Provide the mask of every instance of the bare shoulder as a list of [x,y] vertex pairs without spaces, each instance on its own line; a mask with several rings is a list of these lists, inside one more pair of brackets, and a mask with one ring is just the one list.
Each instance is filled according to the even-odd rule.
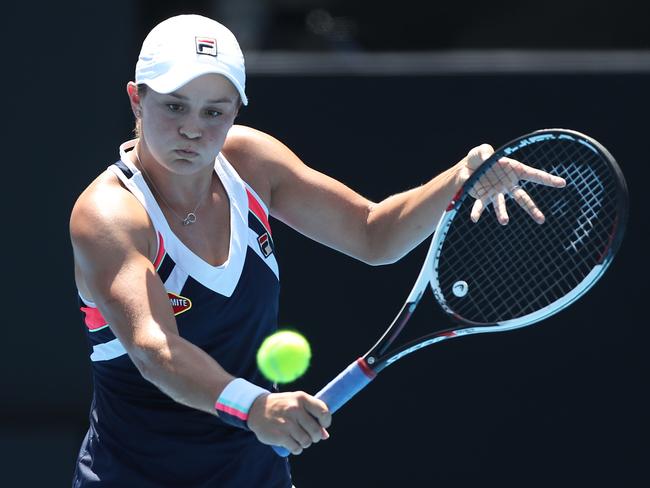
[[226,154],[235,157],[238,162],[247,163],[258,162],[271,160],[281,154],[287,148],[280,141],[269,134],[248,126],[238,125],[234,125],[229,132],[223,149]]
[[271,199],[272,189],[280,174],[290,166],[302,163],[300,159],[283,143],[269,134],[247,126],[235,125],[230,130],[222,151],[227,158],[246,182],[263,198],[268,207]]
[[152,253],[151,248],[156,242],[153,226],[145,210],[137,199],[122,185],[114,174],[107,170],[97,177],[79,196],[73,207],[70,218],[70,233],[76,262],[82,255],[89,259],[100,255],[109,248],[119,248],[123,246],[133,246],[138,250],[148,256]]

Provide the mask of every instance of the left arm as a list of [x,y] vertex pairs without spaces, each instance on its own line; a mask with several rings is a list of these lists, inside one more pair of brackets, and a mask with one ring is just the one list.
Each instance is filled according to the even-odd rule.
[[289,148],[273,137],[250,128],[236,126],[230,131],[224,152],[245,176],[249,175],[268,186],[259,193],[266,199],[273,216],[310,238],[364,262],[375,265],[391,263],[401,258],[430,235],[435,224],[466,176],[466,158],[422,186],[392,196],[379,203],[372,202],[338,181],[307,166]]
[[313,239],[369,264],[378,265],[387,264],[397,261],[430,236],[438,219],[462,184],[464,160],[455,165],[421,186],[389,197],[378,203],[366,199],[341,183],[322,174],[291,158],[280,174],[273,191],[271,212],[279,219]]
[[[473,148],[466,157],[422,186],[389,197],[378,203],[372,202],[338,181],[307,166],[288,147],[269,135],[247,127],[235,126],[230,130],[224,151],[243,173],[260,182],[272,215],[312,239],[369,264],[380,265],[397,261],[431,235],[438,220],[457,191],[469,177],[494,151],[487,143]],[[507,223],[507,214],[504,221],[501,214],[499,221]]]

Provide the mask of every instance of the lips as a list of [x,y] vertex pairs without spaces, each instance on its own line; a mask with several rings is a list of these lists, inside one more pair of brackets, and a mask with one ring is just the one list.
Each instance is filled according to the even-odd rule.
[[174,152],[184,157],[194,157],[198,155],[198,152],[194,151],[190,149],[176,149]]

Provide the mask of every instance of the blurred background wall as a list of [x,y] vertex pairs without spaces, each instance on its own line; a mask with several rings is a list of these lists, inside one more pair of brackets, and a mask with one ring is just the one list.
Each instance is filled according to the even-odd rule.
[[[291,460],[297,487],[490,486],[648,486],[648,377],[648,228],[647,206],[650,52],[646,7],[639,2],[609,0],[550,2],[515,1],[436,4],[431,2],[343,0],[116,1],[8,4],[3,31],[3,91],[9,115],[4,124],[5,301],[5,348],[0,360],[0,486],[69,486],[76,453],[86,429],[91,390],[88,357],[76,301],[67,225],[70,210],[79,192],[117,156],[117,145],[132,136],[132,118],[125,94],[145,32],[170,14],[197,12],[219,18],[237,34],[248,57],[250,106],[241,113],[240,122],[270,132],[293,148],[308,164],[337,178],[375,201],[423,182],[463,157],[470,148],[485,141],[497,145],[525,132],[544,127],[567,127],[588,133],[610,148],[626,174],[632,199],[628,234],[613,267],[586,298],[540,327],[449,343],[414,355],[396,365],[336,415],[330,440]],[[313,343],[313,366],[294,388],[314,392],[371,345],[399,309],[419,269],[426,246],[419,247],[394,266],[372,268],[334,253],[272,220],[283,281],[281,323],[302,330]],[[418,308],[416,328],[441,318],[434,305]]]

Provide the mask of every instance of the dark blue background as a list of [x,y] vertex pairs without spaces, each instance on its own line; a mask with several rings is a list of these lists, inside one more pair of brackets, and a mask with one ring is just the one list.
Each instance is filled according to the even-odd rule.
[[[648,460],[648,321],[645,314],[648,288],[647,235],[649,74],[562,75],[346,77],[333,74],[326,77],[251,76],[247,87],[251,103],[239,120],[281,138],[307,162],[376,201],[422,183],[464,156],[468,149],[484,141],[497,145],[528,131],[546,127],[566,127],[586,132],[608,147],[620,163],[629,183],[631,210],[627,236],[613,266],[587,297],[542,325],[509,333],[450,341],[407,358],[385,372],[335,416],[331,439],[292,461],[296,487],[357,486],[503,486],[645,486],[650,480],[643,463]],[[37,15],[13,4],[8,7],[11,46],[3,60],[12,69],[3,79],[8,128],[5,152],[5,350],[0,361],[0,457],[9,486],[68,486],[76,452],[86,427],[91,387],[87,353],[76,303],[67,225],[70,209],[79,192],[106,166],[117,158],[117,144],[131,137],[132,121],[124,86],[130,80],[142,35],[158,12],[134,11],[130,1],[96,6],[93,2],[39,6]],[[423,244],[395,265],[371,268],[312,242],[274,220],[272,224],[282,276],[281,323],[302,330],[313,345],[313,367],[294,387],[314,393],[371,345],[398,311],[416,276],[427,247]],[[431,303],[422,303],[413,320],[414,334],[442,317]]]

